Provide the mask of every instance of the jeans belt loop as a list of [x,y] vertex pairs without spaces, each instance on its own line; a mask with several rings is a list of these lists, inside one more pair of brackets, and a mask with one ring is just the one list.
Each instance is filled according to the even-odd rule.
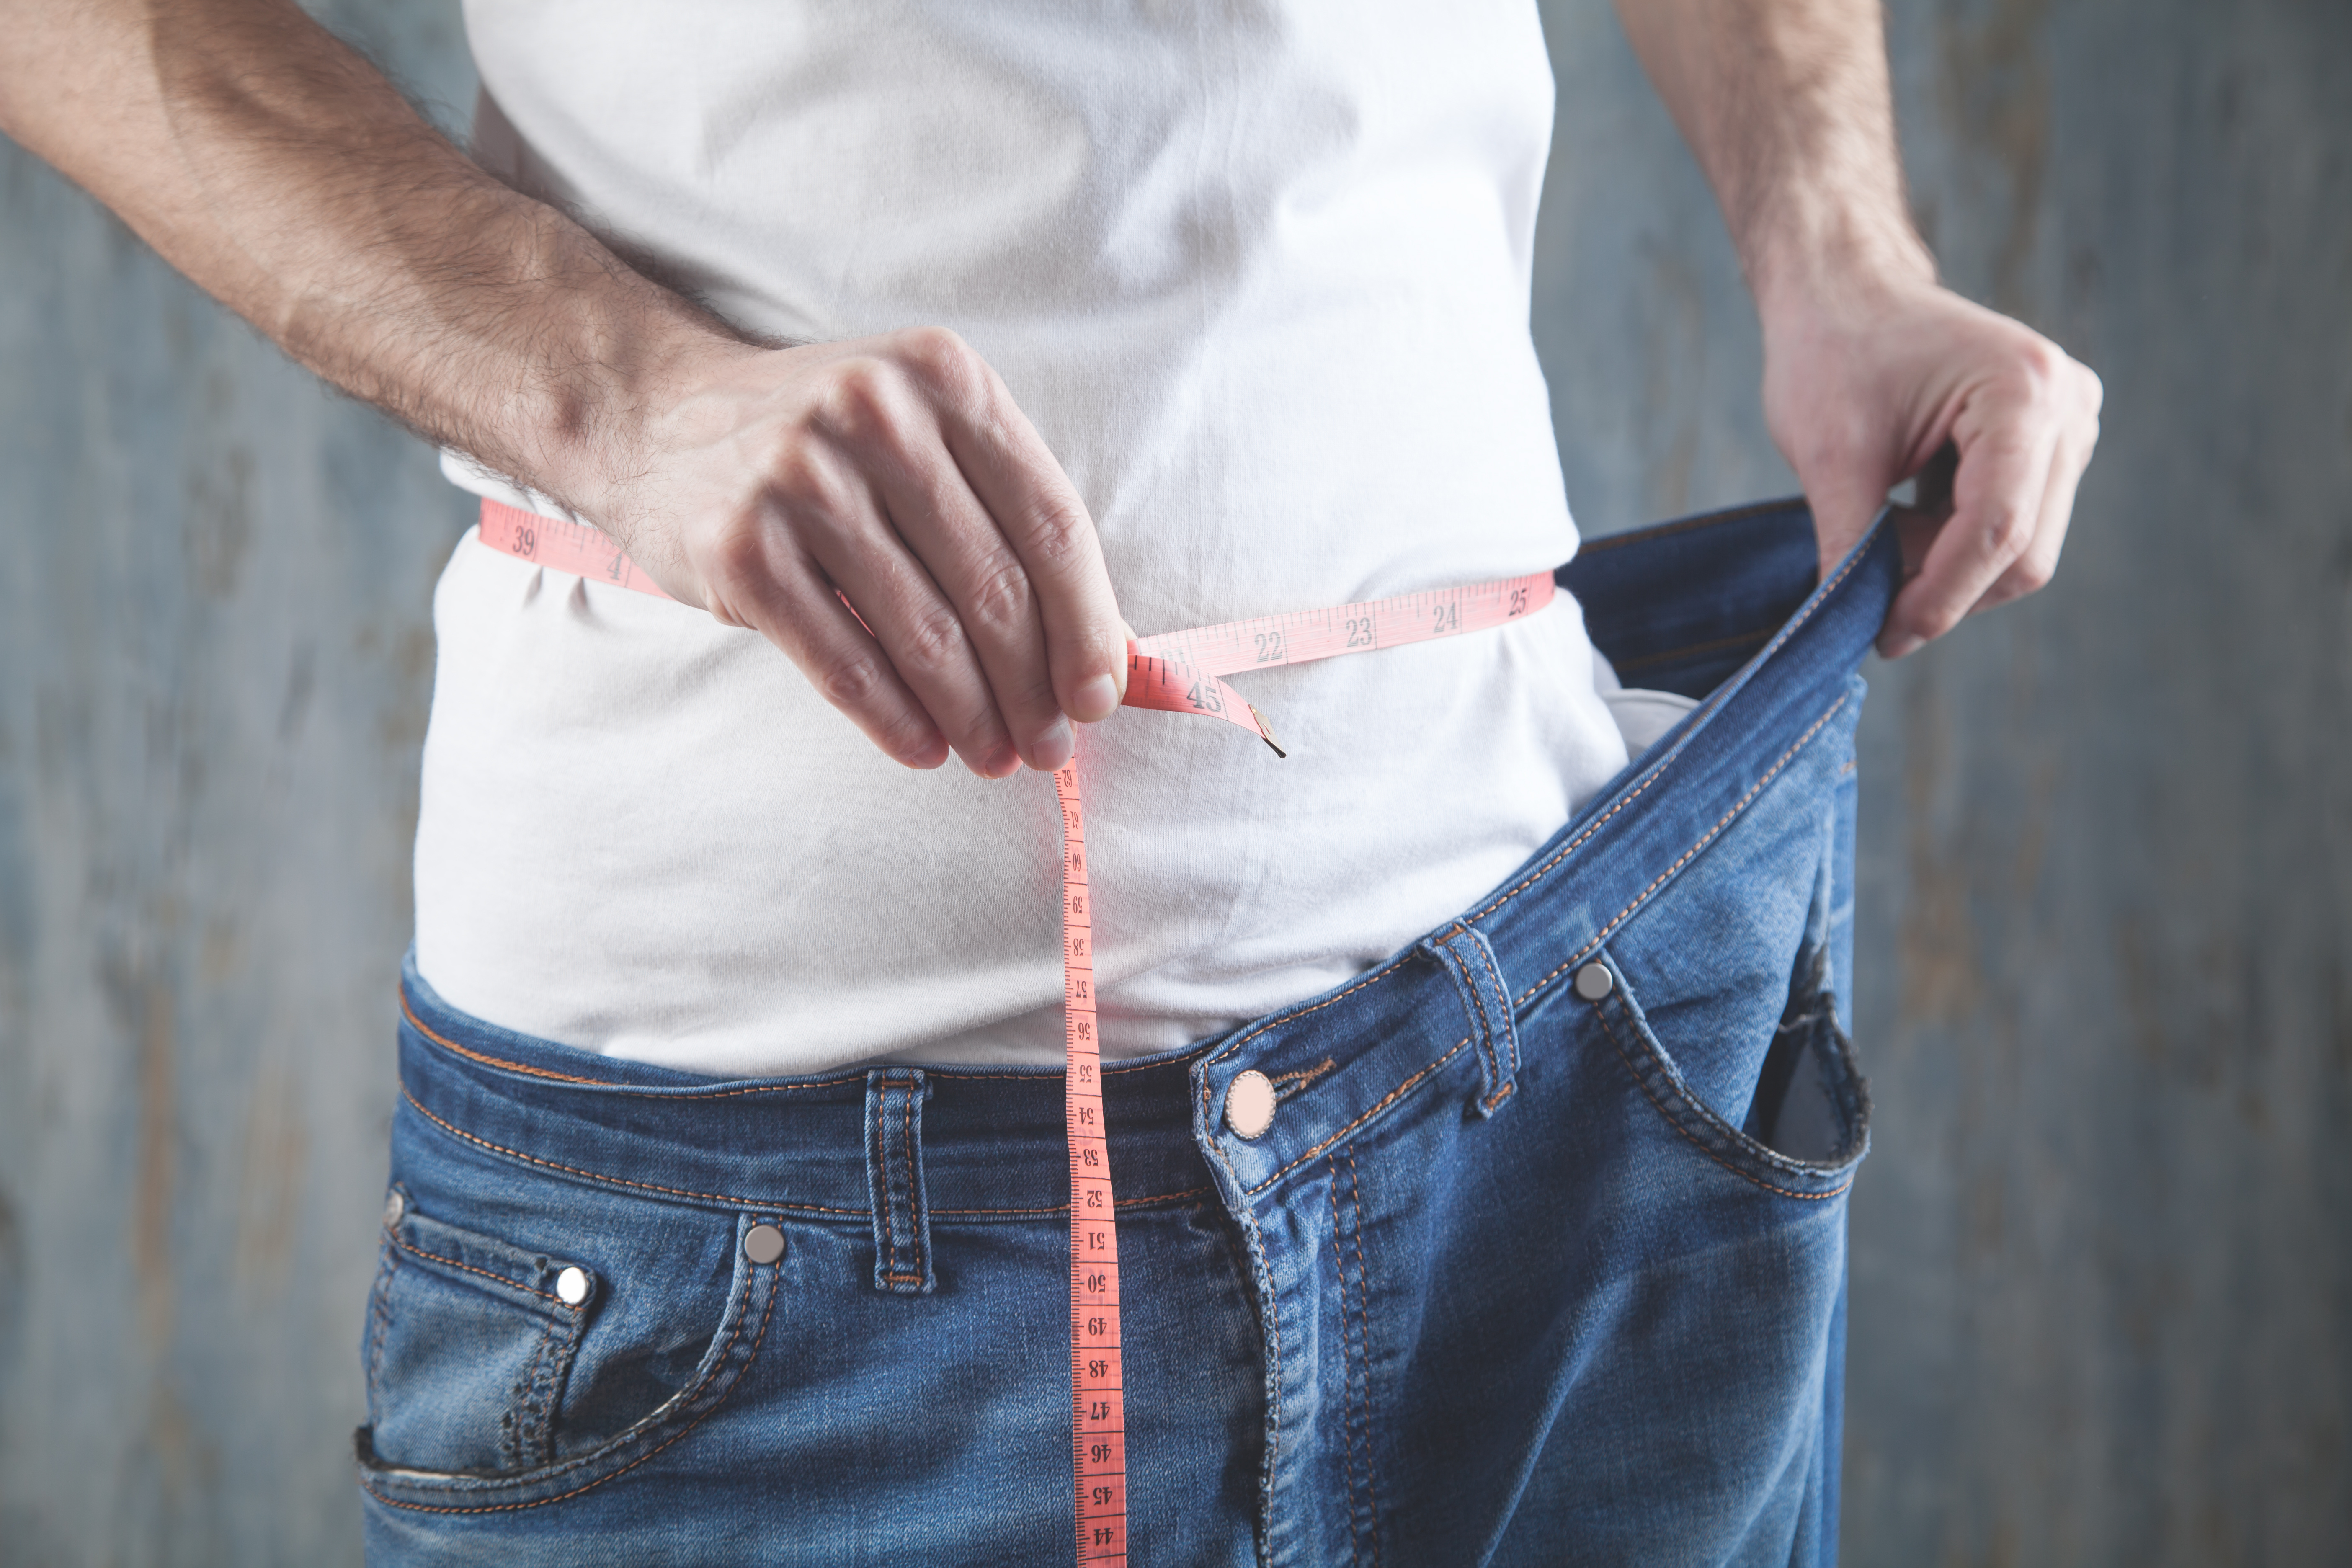
[[866,1164],[876,1251],[874,1287],[885,1294],[928,1295],[935,1287],[921,1158],[921,1109],[929,1089],[921,1069],[900,1066],[869,1070],[865,1105]]
[[1492,948],[1476,930],[1459,921],[1419,944],[1421,952],[1444,970],[1454,984],[1469,1019],[1472,1043],[1481,1063],[1484,1084],[1476,1103],[1481,1117],[1492,1118],[1514,1092],[1519,1057],[1511,1002]]

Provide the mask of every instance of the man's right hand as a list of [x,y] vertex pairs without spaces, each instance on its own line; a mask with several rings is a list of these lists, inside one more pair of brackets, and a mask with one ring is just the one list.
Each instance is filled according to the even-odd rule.
[[887,754],[913,767],[939,766],[950,748],[982,776],[1060,765],[1074,750],[1067,721],[1107,718],[1124,692],[1125,639],[1093,526],[1074,489],[994,372],[950,333],[932,328],[802,349],[763,349],[630,268],[568,216],[490,178],[425,124],[381,75],[288,0],[30,0],[8,8],[0,37],[0,129],[95,195],[182,271],[322,376],[422,433],[571,506],[597,524],[675,596],[769,637]]
[[930,327],[861,340],[776,350],[718,342],[656,382],[654,404],[622,447],[621,479],[581,498],[583,510],[669,593],[727,624],[755,628],[793,658],[817,689],[888,754],[909,767],[937,767],[950,749],[982,777],[1061,766],[1075,751],[1069,719],[1096,722],[1117,710],[1126,679],[1125,637],[1093,524],[1074,488],[994,371],[952,331]]

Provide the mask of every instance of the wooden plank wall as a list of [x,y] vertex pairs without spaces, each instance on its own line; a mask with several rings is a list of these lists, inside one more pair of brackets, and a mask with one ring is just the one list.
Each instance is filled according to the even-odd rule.
[[[1858,1032],[1877,1090],[1876,1149],[1855,1194],[1846,1555],[1854,1563],[2303,1563],[2352,1556],[2352,10],[2295,0],[1895,0],[1892,30],[1914,200],[1956,286],[2053,332],[2107,379],[2106,435],[2058,584],[1901,667],[1879,667],[1866,724]],[[432,663],[428,592],[467,510],[414,441],[295,372],[32,158],[0,142],[0,1564],[323,1564],[358,1558],[347,1436],[361,1414],[354,1353],[383,1180],[392,975],[408,928],[407,854]],[[1756,416],[1757,335],[1712,204],[1600,0],[1543,5],[1562,94],[1534,313],[1574,503],[1591,531],[1792,488]],[[454,0],[341,0],[329,14],[454,121],[472,97]]]

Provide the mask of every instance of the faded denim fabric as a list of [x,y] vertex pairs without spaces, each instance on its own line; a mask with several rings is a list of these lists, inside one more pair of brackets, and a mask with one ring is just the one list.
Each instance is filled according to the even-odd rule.
[[[1488,899],[1362,977],[1201,1047],[1104,1073],[1121,1235],[1131,1560],[1139,1564],[1826,1563],[1834,1560],[1843,1334],[1845,1195],[1867,1143],[1867,1099],[1836,1008],[1850,985],[1856,672],[1898,581],[1894,536],[1882,526],[1817,590],[1810,517],[1790,501],[1593,541],[1561,574],[1625,682],[1706,699]],[[405,973],[391,1198],[363,1342],[371,1424],[357,1436],[371,1563],[1058,1563],[1073,1556],[1066,1297],[1067,1196],[1058,1072],[895,1067],[815,1079],[724,1083],[575,1051],[501,1030],[445,1005]],[[1244,1069],[1275,1080],[1272,1126],[1244,1141],[1223,1120],[1225,1090]],[[782,1234],[780,1258],[745,1243],[756,1226]]]

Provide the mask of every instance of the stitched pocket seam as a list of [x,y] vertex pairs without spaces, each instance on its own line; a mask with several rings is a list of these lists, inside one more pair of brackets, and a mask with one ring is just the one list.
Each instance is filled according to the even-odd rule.
[[708,1403],[669,1436],[626,1463],[552,1497],[468,1505],[427,1503],[385,1495],[362,1469],[362,1489],[384,1505],[422,1512],[447,1514],[478,1514],[522,1510],[568,1500],[636,1468],[687,1436],[717,1411],[756,1363],[782,1288],[782,1270],[772,1265],[756,1271],[767,1275],[768,1294],[756,1335],[739,1365],[733,1354],[749,1311],[739,1313],[726,1346],[700,1384],[597,1449],[530,1474],[516,1478],[420,1477],[409,1485],[462,1489],[511,1489],[545,1484],[564,1471],[592,1468],[632,1444],[642,1442],[708,1395]]

